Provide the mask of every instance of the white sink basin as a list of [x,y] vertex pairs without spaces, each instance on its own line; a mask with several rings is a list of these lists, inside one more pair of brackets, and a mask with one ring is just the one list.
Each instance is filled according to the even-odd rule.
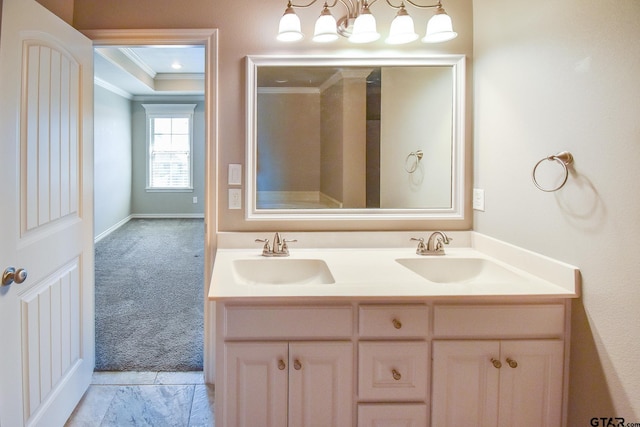
[[489,260],[481,258],[449,258],[445,256],[418,258],[396,259],[398,263],[417,274],[432,282],[441,283],[493,284],[512,283],[527,280],[522,276],[503,267]]
[[335,280],[324,260],[314,259],[264,258],[266,259],[238,259],[233,261],[233,273],[237,282],[246,285],[313,285],[334,284]]

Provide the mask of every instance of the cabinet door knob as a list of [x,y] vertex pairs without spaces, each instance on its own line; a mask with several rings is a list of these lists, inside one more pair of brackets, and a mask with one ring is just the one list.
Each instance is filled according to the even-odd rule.
[[402,325],[402,324],[398,319],[394,318],[392,321],[393,325],[396,329],[401,329]]
[[491,358],[491,361],[494,367],[498,369],[500,369],[502,365],[502,363],[498,360],[494,358]]
[[285,362],[281,359],[278,361],[278,365],[277,365],[279,370],[285,370],[286,366]]
[[302,366],[301,362],[297,359],[295,359],[294,364],[294,368],[295,370],[299,370],[303,367]]
[[392,370],[392,375],[394,379],[394,380],[399,381],[401,378],[401,374],[395,369]]
[[507,358],[506,360],[508,364],[511,368],[517,368],[518,364],[516,361],[510,358]]

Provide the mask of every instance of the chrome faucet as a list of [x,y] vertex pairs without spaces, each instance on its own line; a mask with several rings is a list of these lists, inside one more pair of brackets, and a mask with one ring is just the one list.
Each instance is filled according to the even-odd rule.
[[444,244],[449,244],[453,239],[447,236],[444,232],[440,231],[436,231],[431,234],[428,239],[426,245],[423,238],[411,238],[410,241],[419,241],[418,246],[416,250],[416,254],[421,255],[445,255]]
[[262,254],[262,256],[269,257],[284,257],[289,256],[289,252],[288,248],[287,243],[292,242],[298,242],[294,239],[292,240],[288,240],[281,238],[280,232],[276,232],[274,236],[273,243],[271,246],[268,239],[257,239],[254,241],[264,243]]

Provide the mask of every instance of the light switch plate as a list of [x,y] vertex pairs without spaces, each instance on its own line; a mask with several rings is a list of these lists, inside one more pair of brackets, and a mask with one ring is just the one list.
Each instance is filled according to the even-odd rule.
[[473,190],[473,208],[474,210],[483,211],[485,210],[485,197],[484,190],[475,188]]
[[228,167],[228,184],[231,185],[241,185],[242,181],[242,165],[240,164],[229,164]]
[[228,189],[228,208],[231,209],[241,209],[242,205],[241,198],[241,189],[236,188],[230,189],[232,188]]

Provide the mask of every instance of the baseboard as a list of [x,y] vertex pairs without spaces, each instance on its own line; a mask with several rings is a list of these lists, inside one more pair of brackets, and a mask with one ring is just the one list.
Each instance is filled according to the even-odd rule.
[[125,224],[132,219],[133,215],[129,215],[103,232],[98,235],[94,238],[94,243],[97,243],[104,238]]
[[122,226],[128,222],[132,219],[167,219],[176,218],[174,219],[204,218],[204,214],[194,213],[188,213],[184,214],[132,214],[126,217],[103,232],[94,238],[94,244],[97,243]]
[[192,218],[204,218],[204,213],[187,213],[183,214],[177,213],[170,213],[168,214],[132,214],[130,219],[154,219],[158,218],[165,219],[169,219],[174,218],[178,219],[187,218],[185,219]]

